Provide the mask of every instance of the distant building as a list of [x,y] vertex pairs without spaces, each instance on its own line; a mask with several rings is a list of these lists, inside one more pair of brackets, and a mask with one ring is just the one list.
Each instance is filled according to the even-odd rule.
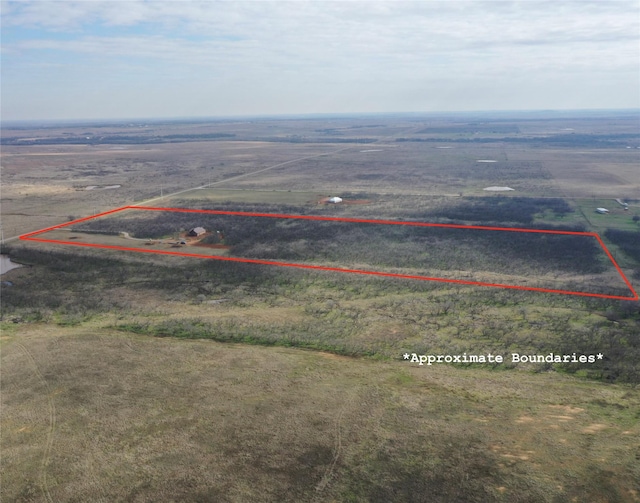
[[206,233],[206,230],[202,227],[196,227],[189,230],[188,235],[191,236],[198,236],[202,235]]
[[596,212],[601,214],[605,214],[609,213],[609,211],[608,209],[599,207],[600,208],[596,208]]
[[329,203],[333,203],[335,204],[340,203],[344,200],[342,198],[338,197],[330,197],[328,200]]

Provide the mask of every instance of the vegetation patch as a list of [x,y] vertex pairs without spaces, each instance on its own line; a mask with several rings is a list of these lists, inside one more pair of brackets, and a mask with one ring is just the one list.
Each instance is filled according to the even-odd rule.
[[615,229],[606,229],[604,236],[616,245],[626,254],[640,264],[640,231],[627,231]]
[[[434,216],[454,220],[478,222],[486,222],[515,223],[529,225],[533,223],[536,215],[550,210],[555,216],[564,216],[573,212],[573,208],[563,199],[551,198],[512,197],[499,196],[495,197],[467,197],[460,203],[435,211]],[[583,228],[573,230],[584,230]]]
[[[141,213],[131,210],[124,216],[119,215],[88,221],[73,229],[107,233],[126,232],[140,239],[156,239],[168,236],[178,236],[190,227],[201,226],[212,232],[203,243],[228,246],[230,255],[242,258],[336,265],[342,267],[363,264],[376,268],[406,268],[421,271],[465,271],[467,275],[483,271],[494,273],[536,276],[557,273],[584,274],[600,274],[611,268],[597,241],[588,236],[467,229],[334,221],[326,221],[166,211]],[[496,209],[495,216],[508,214],[518,202],[508,198],[477,198],[478,211],[491,207]],[[286,215],[287,206],[259,205],[260,210]],[[535,201],[527,205],[530,218],[543,207],[547,200]],[[565,202],[555,202],[558,212],[569,211]],[[247,210],[256,211],[256,205],[251,205]],[[488,206],[497,200],[497,206]],[[573,231],[576,227],[564,227]]]

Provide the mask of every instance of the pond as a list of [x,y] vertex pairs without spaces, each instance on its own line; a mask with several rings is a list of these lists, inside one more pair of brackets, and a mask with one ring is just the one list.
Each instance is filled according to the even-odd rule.
[[22,266],[11,261],[9,256],[7,255],[0,255],[0,275],[1,275],[11,270]]

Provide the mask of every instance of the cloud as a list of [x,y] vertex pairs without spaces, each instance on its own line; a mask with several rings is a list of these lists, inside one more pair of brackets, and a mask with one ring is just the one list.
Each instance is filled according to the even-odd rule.
[[182,0],[151,2],[139,0],[77,1],[3,1],[3,25],[51,29],[82,30],[83,26],[99,23],[110,27],[128,27],[143,23],[156,25],[160,29],[182,28],[187,32],[206,34],[217,32],[239,33],[259,37],[287,36],[304,32],[305,36],[335,38],[337,34],[351,42],[406,37],[411,40],[421,35],[443,38],[445,42],[469,43],[500,42],[511,43],[520,39],[561,41],[602,35],[613,36],[637,36],[638,20],[638,2],[530,1],[508,2],[504,1],[376,2],[262,2],[205,2]]
[[[638,105],[637,93],[629,93],[639,74],[639,3],[635,1],[458,1],[290,2],[280,1],[222,2],[178,0],[170,1],[6,1],[2,3],[3,74],[9,92],[27,82],[37,90],[36,80],[45,78],[53,63],[61,65],[76,82],[95,82],[99,77],[125,82],[135,67],[137,77],[162,88],[170,81],[192,90],[213,86],[219,92],[234,93],[223,86],[242,88],[246,93],[276,99],[278,91],[286,89],[291,104],[328,91],[354,97],[369,96],[386,100],[383,107],[408,106],[400,96],[418,96],[421,89],[451,97],[448,107],[455,109],[465,91],[482,108],[482,96],[493,94],[491,90],[509,89],[505,96],[515,96],[519,85],[530,95],[538,86],[547,88],[561,81],[563,91],[604,77],[617,86],[609,93],[625,97],[630,106]],[[527,101],[523,90],[518,100],[505,100],[505,107]],[[560,98],[545,90],[550,109]],[[606,89],[600,86],[598,106],[602,106]]]

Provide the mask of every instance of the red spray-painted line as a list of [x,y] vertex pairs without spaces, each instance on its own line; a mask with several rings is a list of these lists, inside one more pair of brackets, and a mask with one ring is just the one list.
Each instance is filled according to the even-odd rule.
[[[448,283],[509,289],[620,300],[640,300],[638,295],[597,233],[566,231],[476,226],[379,220],[313,216],[276,214],[176,208],[159,208],[136,206],[126,206],[54,226],[20,236],[20,240],[25,240],[66,245],[168,255],[257,264],[367,275],[442,282]],[[230,215],[343,222],[401,225],[467,229],[573,235],[595,237],[633,295],[632,297],[555,289],[452,279],[353,269],[253,259],[205,255],[163,250],[154,250],[117,246],[46,239],[33,237],[39,234],[127,209],[138,210],[183,212]]]
[[621,296],[563,290],[535,287],[530,287],[473,281],[430,277],[418,275],[411,275],[354,269],[341,268],[315,265],[290,263],[257,259],[247,259],[232,257],[227,257],[188,253],[165,250],[154,250],[125,247],[114,245],[106,245],[91,243],[85,243],[37,238],[27,238],[27,240],[40,242],[107,249],[148,253],[227,261],[298,268],[368,275],[441,282],[459,284],[501,288],[571,295],[623,300],[637,300],[637,295],[633,298]]
[[638,293],[634,289],[630,282],[625,275],[604,243],[601,238],[598,234],[594,233],[595,237],[606,254],[627,286],[633,295],[632,300],[640,300]]
[[24,240],[28,240],[32,236],[33,236],[64,227],[93,219],[97,218],[125,210],[131,207],[125,206],[104,212],[94,215],[77,219],[64,223],[53,226],[43,229],[32,232],[19,236],[19,239]]

